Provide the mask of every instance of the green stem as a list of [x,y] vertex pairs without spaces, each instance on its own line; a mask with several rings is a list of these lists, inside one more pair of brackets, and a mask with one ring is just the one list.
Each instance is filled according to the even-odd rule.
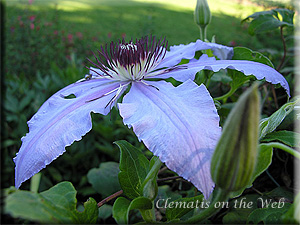
[[214,100],[219,100],[226,99],[232,95],[236,90],[236,88],[232,88],[232,86],[230,90],[228,90],[230,91],[225,94],[219,97],[214,98]]
[[269,172],[268,169],[265,171],[266,173],[273,182],[277,187],[280,187],[280,185]]
[[[221,189],[218,189],[216,195],[216,196],[210,204],[210,206],[198,214],[185,221],[179,221],[182,223],[187,224],[191,224],[198,223],[198,224],[202,221],[209,218],[215,214],[221,209],[222,203],[227,202],[229,197],[229,192],[225,191]],[[216,203],[220,202],[219,207]]]
[[36,174],[31,178],[30,183],[30,191],[35,192],[33,193],[37,193],[38,192],[41,178],[41,173],[38,173]]
[[205,41],[206,37],[206,29],[207,25],[203,26],[199,26],[200,28],[200,39],[203,41]]
[[205,85],[206,87],[210,87],[209,86],[211,79],[212,76],[214,72],[206,70],[203,71],[203,72],[206,78]]
[[181,176],[176,176],[172,177],[168,177],[159,179],[157,179],[157,182],[166,181],[179,179],[183,179],[182,178]]
[[[151,161],[152,163],[152,160],[155,160],[154,163],[151,168],[144,181],[143,182],[142,187],[144,187],[149,181],[155,177],[157,177],[158,172],[161,167],[162,163],[163,164],[159,159],[158,157],[154,156],[153,157]],[[156,221],[155,212],[155,210],[153,206],[152,209],[148,210],[140,210],[142,216],[146,223],[151,223],[155,221]]]
[[261,143],[260,146],[269,146],[274,148],[278,148],[285,151],[290,154],[299,159],[300,159],[300,152],[299,152],[288,146],[278,142],[272,142],[268,143]]

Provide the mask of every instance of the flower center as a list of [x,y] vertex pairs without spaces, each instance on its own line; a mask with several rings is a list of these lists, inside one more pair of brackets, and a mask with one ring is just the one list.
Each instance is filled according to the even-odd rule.
[[105,44],[105,47],[101,46],[101,50],[98,50],[98,57],[94,54],[97,64],[89,60],[93,65],[100,69],[102,73],[95,71],[100,77],[104,77],[110,79],[124,81],[128,81],[141,80],[150,75],[151,73],[161,61],[164,57],[166,53],[167,45],[167,41],[165,40],[157,39],[153,37],[148,38],[147,36],[138,40],[134,43],[131,41],[127,44],[123,38],[122,42],[120,39],[117,43],[111,42],[109,46]]

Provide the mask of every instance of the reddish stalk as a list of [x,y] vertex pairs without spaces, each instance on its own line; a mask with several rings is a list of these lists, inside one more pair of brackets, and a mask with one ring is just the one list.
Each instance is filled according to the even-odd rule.
[[97,206],[100,207],[102,206],[109,201],[119,196],[123,193],[123,190],[121,190],[109,196],[98,203]]

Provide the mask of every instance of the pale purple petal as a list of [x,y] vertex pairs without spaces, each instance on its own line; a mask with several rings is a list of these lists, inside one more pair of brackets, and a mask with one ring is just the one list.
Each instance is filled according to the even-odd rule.
[[203,50],[212,49],[214,55],[215,55],[220,59],[231,59],[233,55],[233,48],[231,47],[224,46],[219,44],[211,43],[204,42],[200,40],[195,41],[197,42],[192,42],[187,45],[180,44],[180,45],[170,47],[170,51],[167,51],[165,57],[157,67],[157,69],[167,67],[171,67],[176,65],[183,59],[190,59],[194,58],[195,54],[196,51]]
[[[26,180],[44,168],[65,151],[65,147],[70,145],[75,141],[81,140],[82,136],[91,130],[92,126],[90,112],[100,113],[105,115],[110,111],[111,107],[110,101],[114,98],[116,91],[109,94],[106,94],[118,88],[121,83],[112,82],[108,80],[103,80],[95,79],[72,84],[66,87],[55,94],[46,101],[28,123],[29,131],[22,139],[22,145],[17,155],[14,159],[16,165],[15,172],[15,186],[17,188]],[[71,98],[71,94],[76,95]]]
[[119,104],[120,113],[124,120],[124,123],[133,129],[138,138],[157,156],[172,170],[191,182],[208,198],[213,189],[214,185],[210,173],[210,161],[216,144],[221,132],[219,125],[219,118],[213,101],[204,85],[198,86],[193,81],[189,80],[179,86],[175,87],[169,83],[164,81],[150,82],[146,85],[140,82],[133,83],[130,91],[124,98],[122,104]]
[[181,45],[172,46],[170,47],[170,51],[167,51],[165,57],[157,67],[158,70],[158,68],[171,67],[176,65],[183,59],[190,59],[194,58],[195,54],[196,51],[208,49],[211,47],[206,43],[200,40],[195,41],[197,42],[192,42],[187,45],[179,44]]
[[214,43],[207,43],[210,47],[212,50],[214,55],[218,57],[219,59],[224,60],[228,60],[232,58],[234,54],[233,48],[231,47],[226,46]]
[[284,77],[281,74],[271,67],[267,66],[267,65],[256,62],[244,60],[217,60],[213,57],[209,57],[205,54],[201,56],[199,60],[192,60],[188,63],[183,65],[178,69],[165,73],[160,74],[155,76],[157,78],[163,78],[163,79],[167,78],[172,77],[177,80],[183,82],[189,79],[193,80],[195,78],[195,74],[199,71],[204,69],[211,70],[216,72],[222,69],[233,69],[241,72],[247,75],[253,75],[259,80],[264,79],[269,82],[273,84],[280,84],[286,91],[290,97],[290,91],[288,83]]

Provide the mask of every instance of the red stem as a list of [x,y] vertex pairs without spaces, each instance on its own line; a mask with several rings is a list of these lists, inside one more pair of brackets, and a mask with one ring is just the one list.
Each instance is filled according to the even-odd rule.
[[283,26],[280,27],[280,32],[283,45],[284,54],[281,60],[281,62],[279,66],[278,66],[276,70],[279,71],[280,71],[281,68],[283,64],[286,57],[286,44],[283,34]]
[[119,196],[123,193],[123,190],[121,190],[109,196],[98,203],[97,206],[100,207],[109,201]]

